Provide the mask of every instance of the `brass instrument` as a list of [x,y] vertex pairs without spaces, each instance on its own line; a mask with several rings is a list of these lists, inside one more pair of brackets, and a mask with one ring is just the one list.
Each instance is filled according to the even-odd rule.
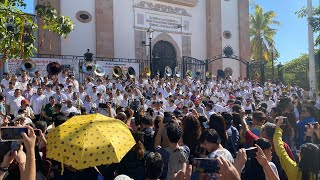
[[133,67],[129,67],[127,73],[127,75],[130,79],[134,79],[136,77],[136,73]]
[[92,62],[89,61],[85,62],[81,65],[81,70],[83,73],[88,75],[94,73],[96,69],[96,65]]
[[207,71],[205,74],[205,75],[207,79],[211,79],[212,77],[212,72],[211,71]]
[[48,74],[52,75],[56,75],[60,73],[62,71],[62,67],[61,64],[60,64],[56,62],[52,62],[48,64],[46,68],[46,69],[48,73]]
[[26,59],[28,60],[24,60],[21,64],[21,68],[22,70],[30,73],[30,72],[34,72],[36,69],[36,65],[35,61],[34,61],[30,59]]
[[121,67],[119,66],[114,66],[113,69],[113,75],[117,78],[118,78],[123,76],[123,72]]
[[104,76],[106,72],[103,66],[99,65],[95,65],[95,71],[94,72],[96,76],[100,76],[100,77]]
[[201,69],[198,69],[195,74],[196,77],[200,77],[201,75]]
[[180,78],[181,76],[181,72],[178,67],[175,67],[175,69],[174,73],[177,78]]
[[172,69],[168,66],[166,66],[165,69],[165,73],[167,77],[171,77],[172,75]]
[[187,77],[192,78],[192,71],[191,70],[187,70],[186,75]]
[[146,74],[149,78],[151,76],[151,72],[150,67],[146,66],[144,68],[144,74]]

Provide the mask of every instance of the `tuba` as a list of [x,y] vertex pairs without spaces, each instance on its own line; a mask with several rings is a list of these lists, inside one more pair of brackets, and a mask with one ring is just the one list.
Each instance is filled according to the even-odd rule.
[[122,69],[120,66],[114,66],[113,69],[113,75],[117,78],[122,77],[123,74]]
[[172,69],[168,66],[166,66],[165,69],[165,73],[167,77],[171,77],[172,75]]
[[105,71],[104,67],[100,65],[95,65],[95,71],[94,72],[96,76],[100,76],[100,77],[104,76],[106,72]]
[[129,67],[127,72],[127,76],[131,79],[135,78],[136,77],[136,73],[133,67]]
[[196,77],[200,77],[201,75],[201,69],[198,69],[195,74]]
[[[149,67],[145,66],[144,69],[144,74],[146,74],[149,78],[151,75],[151,71]],[[128,69],[128,71],[129,71],[129,70]]]
[[48,73],[48,74],[52,75],[56,75],[60,73],[62,71],[62,67],[61,64],[60,64],[56,62],[52,62],[48,64],[46,68],[46,69]]
[[92,62],[88,61],[86,62],[81,65],[81,69],[83,73],[88,75],[94,73],[95,69],[96,71],[96,65]]
[[31,60],[32,59],[28,59],[23,61],[22,60],[21,67],[22,70],[31,73],[29,72],[34,72],[36,69],[36,65],[35,61]]
[[175,71],[174,72],[176,77],[179,78],[181,77],[181,73],[178,67],[175,67]]
[[188,78],[192,78],[192,71],[191,70],[187,70],[186,75]]
[[212,72],[211,71],[207,71],[205,74],[207,79],[211,79],[212,77]]

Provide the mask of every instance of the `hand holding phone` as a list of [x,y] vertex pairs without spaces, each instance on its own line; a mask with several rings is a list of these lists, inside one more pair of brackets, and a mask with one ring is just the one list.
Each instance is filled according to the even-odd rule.
[[[279,124],[282,125],[286,125],[288,122],[287,117],[284,117],[280,116],[275,118],[277,126]],[[282,119],[281,124],[280,124],[279,120],[280,120],[280,117]],[[279,123],[278,123],[278,122],[279,122]]]
[[0,132],[0,137],[1,141],[19,141],[23,140],[22,133],[24,133],[28,134],[28,129],[24,127],[19,127],[13,126],[11,127],[1,127]]
[[245,149],[247,157],[248,158],[255,158],[256,156],[256,152],[258,152],[258,151],[257,147],[251,147],[247,149]]
[[192,163],[193,165],[193,170],[194,172],[205,173],[215,173],[219,172],[220,169],[219,164],[216,158],[194,158]]

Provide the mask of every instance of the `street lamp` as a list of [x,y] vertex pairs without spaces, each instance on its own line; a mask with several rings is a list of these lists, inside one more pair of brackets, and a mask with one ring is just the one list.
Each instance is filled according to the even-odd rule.
[[275,47],[273,43],[268,44],[270,45],[271,56],[272,60],[271,58],[272,62],[272,82],[274,82],[274,78],[275,74],[274,69],[274,59]]
[[282,82],[283,81],[282,74],[282,72],[280,75],[280,70],[283,66],[281,63],[281,62],[277,65],[278,71],[278,79]]
[[149,52],[150,68],[152,72],[152,66],[153,68],[152,61],[152,40],[154,35],[154,31],[150,26],[149,29],[147,31],[149,41],[149,45],[148,43],[147,45],[145,41],[142,41],[142,46],[148,46],[149,48]]

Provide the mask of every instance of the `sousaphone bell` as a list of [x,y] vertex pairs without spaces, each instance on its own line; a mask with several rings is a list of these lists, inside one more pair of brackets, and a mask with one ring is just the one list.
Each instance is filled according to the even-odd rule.
[[24,60],[21,64],[21,68],[22,70],[30,73],[30,72],[34,72],[36,69],[36,65],[35,61],[34,61],[30,59],[26,59],[28,60]]
[[113,69],[113,75],[117,78],[122,77],[123,73],[122,68],[119,66],[114,66]]
[[151,76],[151,72],[150,67],[146,66],[144,68],[144,74],[146,74],[149,78]]
[[100,77],[104,76],[106,72],[103,66],[99,65],[95,65],[95,71],[94,72],[96,76],[100,76]]
[[127,72],[127,76],[132,79],[136,77],[136,73],[133,67],[129,67]]
[[46,68],[47,71],[49,75],[55,75],[59,74],[62,70],[62,68],[61,64],[60,64],[56,62],[52,62],[48,64]]
[[188,78],[192,78],[192,71],[191,70],[187,70],[186,75]]
[[179,78],[181,77],[181,73],[178,67],[175,67],[175,75],[178,79]]
[[88,61],[84,63],[83,63],[81,67],[81,69],[83,73],[88,75],[94,73],[96,70],[96,65],[92,62]]
[[165,69],[165,73],[167,77],[171,77],[172,75],[172,69],[168,66],[166,66]]

